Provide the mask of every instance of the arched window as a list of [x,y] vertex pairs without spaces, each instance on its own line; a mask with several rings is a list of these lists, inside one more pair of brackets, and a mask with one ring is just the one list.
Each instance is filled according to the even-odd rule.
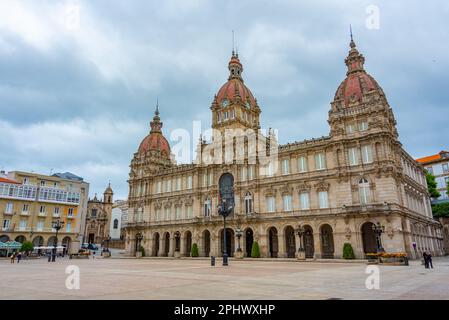
[[253,211],[253,200],[252,196],[250,192],[247,192],[245,195],[244,202],[245,200],[245,213],[248,214],[252,213]]
[[360,204],[364,205],[370,202],[370,186],[368,180],[364,178],[363,178],[359,180],[359,192]]
[[204,215],[205,217],[209,217],[211,214],[211,202],[210,198],[206,198],[205,202],[204,203]]
[[118,219],[114,219],[113,226],[114,229],[117,229],[118,227]]

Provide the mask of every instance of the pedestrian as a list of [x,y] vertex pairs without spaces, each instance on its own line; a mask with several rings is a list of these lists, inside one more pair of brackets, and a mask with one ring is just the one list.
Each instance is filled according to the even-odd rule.
[[425,250],[423,253],[424,264],[426,269],[430,268],[429,267],[428,258],[427,252]]
[[15,261],[15,252],[13,252],[10,257],[11,257],[11,263],[14,263]]
[[432,256],[430,252],[427,252],[427,256],[428,266],[433,269]]
[[51,262],[51,253],[49,252],[47,252],[48,262]]
[[20,263],[20,261],[22,257],[22,253],[20,252],[18,252],[17,257],[17,263]]

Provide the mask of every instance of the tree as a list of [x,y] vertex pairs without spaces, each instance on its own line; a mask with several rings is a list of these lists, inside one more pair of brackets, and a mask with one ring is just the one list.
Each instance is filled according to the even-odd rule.
[[253,258],[260,258],[260,251],[259,246],[257,241],[254,241],[252,245],[251,256]]
[[199,255],[198,245],[195,243],[193,243],[191,249],[191,257],[198,257]]
[[33,251],[33,246],[32,242],[28,241],[24,241],[22,244],[20,251],[28,253],[32,251]]
[[432,211],[434,218],[447,217],[449,217],[449,202],[442,202],[444,203],[434,204],[432,206]]
[[143,258],[145,255],[145,250],[143,246],[141,246],[140,245],[139,250],[141,253]]
[[355,255],[351,244],[349,243],[344,243],[343,250],[343,258],[346,259],[355,259]]
[[446,193],[449,197],[449,180],[447,180],[446,191]]
[[426,176],[427,184],[429,193],[431,198],[439,198],[440,196],[440,194],[437,189],[437,184],[435,178],[435,176],[428,172],[427,171]]

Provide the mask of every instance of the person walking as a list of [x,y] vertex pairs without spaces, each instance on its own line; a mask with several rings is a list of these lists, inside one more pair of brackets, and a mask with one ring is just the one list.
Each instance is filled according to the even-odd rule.
[[11,263],[14,263],[15,261],[15,252],[13,252],[10,257],[11,257]]
[[425,250],[423,253],[424,264],[426,269],[430,268],[429,267],[429,264],[427,252]]
[[433,269],[432,256],[430,252],[427,252],[427,255],[428,267],[431,266],[429,267]]
[[17,257],[17,263],[20,263],[20,261],[22,257],[22,253],[20,252],[18,252]]

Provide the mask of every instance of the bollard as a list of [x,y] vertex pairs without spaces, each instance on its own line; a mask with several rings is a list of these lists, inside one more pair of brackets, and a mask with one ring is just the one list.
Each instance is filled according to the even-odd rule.
[[211,256],[211,266],[215,266],[215,256]]

